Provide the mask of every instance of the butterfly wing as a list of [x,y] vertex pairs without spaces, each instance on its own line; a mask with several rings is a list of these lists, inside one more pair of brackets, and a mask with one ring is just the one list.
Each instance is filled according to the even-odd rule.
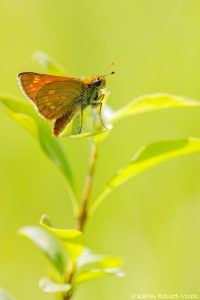
[[82,89],[78,81],[67,81],[50,83],[41,88],[38,93],[36,99],[36,105],[39,112],[47,119],[51,120],[56,119],[62,115],[73,107],[80,105]]
[[31,72],[23,72],[18,75],[18,78],[19,84],[26,97],[30,100],[34,102],[35,102],[36,96],[39,90],[44,86],[49,83],[57,81],[62,81],[68,79],[67,77],[60,76],[56,76],[43,74]]
[[71,109],[69,109],[60,117],[56,119],[53,130],[53,134],[54,136],[58,136],[64,129],[66,126],[72,119],[76,113],[76,108],[75,110],[72,106]]
[[40,114],[47,119],[50,120],[56,119],[54,126],[53,133],[56,136],[58,136],[72,119],[76,113],[81,107],[81,96],[84,90],[84,83],[80,80],[75,78],[42,74],[30,72],[25,72],[18,75],[19,84],[26,97],[30,100]]
[[84,84],[81,80],[69,77],[57,76],[35,73],[29,72],[18,74],[18,79],[22,90],[27,98],[32,102],[40,114],[47,119],[50,120],[56,119],[61,117],[65,114],[68,115],[68,110],[70,111],[74,110],[73,107],[78,101],[79,97],[80,98],[84,88]]

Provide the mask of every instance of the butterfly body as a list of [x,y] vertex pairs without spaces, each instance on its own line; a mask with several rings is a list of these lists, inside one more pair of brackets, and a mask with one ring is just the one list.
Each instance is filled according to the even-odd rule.
[[25,72],[18,75],[18,80],[21,88],[27,98],[29,99],[41,116],[48,120],[55,120],[53,135],[58,136],[73,118],[77,112],[81,113],[81,131],[82,125],[82,114],[84,109],[88,106],[96,107],[99,106],[101,111],[102,102],[104,95],[103,91],[106,85],[105,76],[97,76],[82,80],[76,78],[43,74],[30,72]]

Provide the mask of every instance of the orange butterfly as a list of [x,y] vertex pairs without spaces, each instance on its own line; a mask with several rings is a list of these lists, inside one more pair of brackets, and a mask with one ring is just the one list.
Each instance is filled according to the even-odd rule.
[[[26,97],[29,99],[41,116],[48,120],[55,120],[53,131],[53,136],[58,136],[73,118],[77,112],[81,112],[81,120],[80,133],[82,129],[82,121],[83,111],[87,106],[100,107],[100,118],[103,125],[105,127],[102,120],[101,115],[102,101],[105,95],[103,91],[106,85],[106,81],[105,77],[110,74],[97,76],[82,80],[76,78],[43,74],[31,72],[23,72],[18,75],[19,84]],[[109,73],[114,75],[114,72]]]

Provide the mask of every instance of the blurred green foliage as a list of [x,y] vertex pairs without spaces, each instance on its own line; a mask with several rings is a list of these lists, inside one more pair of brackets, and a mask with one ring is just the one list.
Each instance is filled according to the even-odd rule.
[[[200,59],[200,4],[198,0],[140,1],[126,0],[116,5],[115,1],[40,1],[1,1],[0,23],[1,37],[1,53],[0,91],[7,93],[22,96],[14,77],[21,71],[45,71],[34,62],[30,62],[31,55],[37,50],[45,51],[63,63],[71,76],[88,76],[102,72],[111,61],[115,62],[116,75],[108,79],[108,87],[112,93],[109,99],[109,104],[116,109],[126,104],[132,99],[143,94],[162,92],[184,95],[198,100],[200,93],[199,79]],[[130,181],[111,195],[108,200],[104,202],[86,228],[86,239],[90,247],[99,252],[114,253],[126,258],[126,277],[117,284],[115,279],[103,280],[90,283],[82,287],[76,297],[78,299],[130,299],[133,293],[166,292],[178,293],[199,291],[199,237],[200,189],[199,185],[200,171],[199,155],[194,154],[157,167]],[[43,295],[37,284],[38,278],[44,276],[45,262],[40,253],[16,235],[17,229],[28,224],[36,224],[42,213],[47,213],[60,227],[68,228],[73,226],[70,203],[62,177],[42,154],[33,139],[12,121],[0,109],[1,123],[0,212],[1,253],[0,262],[0,285],[8,289],[19,299],[51,299],[50,295]],[[200,110],[195,107],[191,108],[167,110],[127,119],[117,124],[100,148],[100,154],[95,181],[94,193],[96,194],[120,167],[127,164],[128,159],[143,145],[155,140],[176,138],[183,139],[189,136],[199,137],[200,120],[199,116]],[[88,141],[67,139],[64,147],[72,162],[79,193],[85,176],[88,156]]]
[[[30,132],[38,141],[42,151],[60,170],[64,175],[67,182],[68,192],[72,203],[75,227],[80,230],[68,229],[60,229],[52,227],[51,222],[47,216],[43,215],[40,222],[43,229],[37,226],[27,226],[20,229],[19,233],[33,241],[49,259],[56,269],[48,275],[50,276],[42,278],[39,285],[44,292],[53,293],[61,299],[71,299],[76,291],[80,284],[98,278],[108,275],[113,275],[121,277],[125,274],[122,268],[122,261],[116,257],[107,257],[103,255],[97,255],[91,252],[85,245],[83,237],[85,223],[94,213],[103,200],[120,185],[129,179],[143,172],[149,168],[173,158],[187,154],[196,152],[200,152],[200,139],[194,138],[159,141],[144,146],[135,154],[127,166],[121,168],[116,174],[105,186],[90,207],[89,203],[90,199],[90,191],[92,187],[94,178],[94,172],[98,155],[98,145],[108,136],[110,129],[103,129],[103,123],[99,128],[99,121],[95,118],[95,114],[91,109],[84,112],[85,117],[84,126],[87,133],[76,133],[80,123],[80,118],[74,118],[70,125],[68,131],[68,125],[62,136],[65,137],[78,137],[77,144],[80,138],[88,139],[91,146],[90,162],[86,176],[83,195],[79,201],[76,195],[76,186],[74,182],[69,162],[63,150],[63,147],[58,138],[53,137],[47,122],[41,120],[37,114],[30,109],[30,103],[24,103],[10,96],[0,95],[0,101],[4,106],[9,116],[15,121]],[[163,94],[155,95],[141,97],[132,101],[127,105],[116,112],[104,104],[104,115],[108,110],[110,112],[105,120],[112,124],[126,117],[162,109],[178,107],[200,107],[200,102],[176,96]],[[46,54],[42,54],[44,65],[48,68],[49,62],[52,69],[53,61]],[[92,127],[87,128],[88,122]],[[55,279],[55,270],[58,273]]]

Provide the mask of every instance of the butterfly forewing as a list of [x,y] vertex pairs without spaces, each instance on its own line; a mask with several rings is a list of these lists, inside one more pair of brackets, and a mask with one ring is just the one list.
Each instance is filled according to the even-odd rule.
[[69,78],[58,76],[57,76],[42,74],[30,72],[23,72],[25,73],[20,73],[18,76],[19,83],[22,89],[22,90],[28,98],[34,102],[36,98],[36,96],[39,90],[44,86],[49,83],[57,81],[62,81]]
[[32,102],[36,107],[39,112],[47,119],[51,120],[59,118],[64,114],[67,114],[68,110],[72,110],[76,102],[81,95],[84,85],[79,79],[72,78],[68,77],[56,76],[28,72],[26,73],[22,73],[18,76],[21,88],[25,94]]

